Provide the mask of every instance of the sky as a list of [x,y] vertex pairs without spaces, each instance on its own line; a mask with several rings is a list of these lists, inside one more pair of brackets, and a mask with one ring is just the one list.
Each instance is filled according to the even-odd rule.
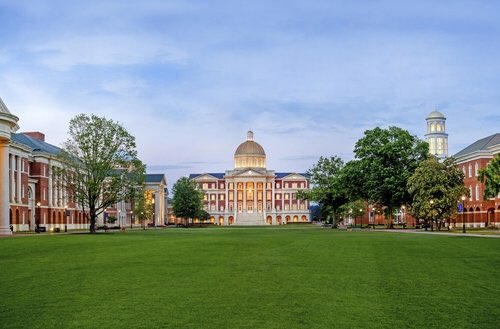
[[120,122],[136,139],[139,156],[147,165],[149,173],[165,173],[170,187],[180,177],[191,173],[220,172],[232,169],[234,151],[246,138],[246,131],[251,129],[267,153],[267,168],[281,172],[304,172],[316,163],[319,157],[337,155],[347,161],[353,159],[353,147],[364,131],[378,127],[400,126],[423,139],[426,128],[425,117],[436,108],[446,116],[450,155],[479,139],[500,131],[500,1],[289,1],[112,1],[0,1],[0,96],[13,114],[19,117],[20,131],[42,131],[47,142],[59,146],[66,140],[69,120],[79,113],[92,113]]

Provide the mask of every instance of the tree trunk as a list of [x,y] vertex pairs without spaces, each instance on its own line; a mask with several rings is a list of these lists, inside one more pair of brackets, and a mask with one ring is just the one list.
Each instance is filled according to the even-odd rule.
[[89,209],[90,219],[90,233],[92,234],[96,233],[96,229],[95,225],[96,221],[96,216],[95,207],[94,205],[90,205]]

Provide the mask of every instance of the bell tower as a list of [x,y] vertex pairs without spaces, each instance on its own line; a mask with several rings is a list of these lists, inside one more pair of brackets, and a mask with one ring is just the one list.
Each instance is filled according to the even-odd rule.
[[425,138],[429,145],[429,153],[436,156],[438,159],[442,160],[448,156],[448,135],[446,132],[446,128],[445,123],[446,119],[444,115],[439,111],[435,110],[430,113],[426,118],[427,124],[427,133],[425,134]]

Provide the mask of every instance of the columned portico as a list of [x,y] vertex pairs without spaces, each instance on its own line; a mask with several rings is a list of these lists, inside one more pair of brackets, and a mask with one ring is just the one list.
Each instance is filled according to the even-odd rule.
[[[11,235],[12,233],[10,229],[9,217],[10,201],[10,187],[11,181],[9,173],[9,147],[11,139],[11,133],[15,132],[19,128],[17,124],[18,118],[10,113],[1,99],[0,100],[0,235]],[[14,166],[11,171],[14,172]],[[12,186],[14,191],[16,187]]]
[[265,167],[266,155],[262,146],[253,140],[253,134],[250,130],[247,134],[247,140],[238,146],[234,155],[234,169],[221,173],[190,174],[190,179],[194,180],[205,195],[204,208],[211,216],[212,221],[216,218],[225,225],[280,225],[286,222],[309,222],[310,214],[306,201],[297,199],[297,191],[309,189],[308,177],[304,174],[294,173],[277,173]]

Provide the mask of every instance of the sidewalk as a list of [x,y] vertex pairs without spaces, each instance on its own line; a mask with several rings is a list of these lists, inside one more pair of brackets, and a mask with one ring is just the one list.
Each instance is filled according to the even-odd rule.
[[375,229],[371,231],[382,232],[401,233],[418,234],[441,235],[449,236],[464,237],[475,237],[496,238],[500,238],[500,234],[495,233],[489,234],[466,233],[456,232],[458,233],[453,233],[445,231],[429,231],[410,229]]

